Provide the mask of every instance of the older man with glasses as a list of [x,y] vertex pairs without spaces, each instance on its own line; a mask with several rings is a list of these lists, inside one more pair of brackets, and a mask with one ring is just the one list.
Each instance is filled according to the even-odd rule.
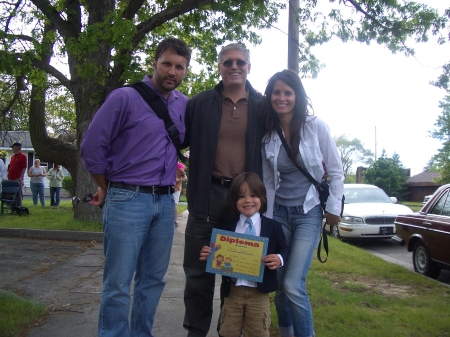
[[211,325],[215,280],[215,275],[205,272],[207,262],[198,260],[202,246],[208,246],[213,228],[222,228],[225,223],[236,216],[230,208],[228,200],[228,189],[233,178],[244,172],[255,172],[262,176],[261,159],[261,144],[263,129],[257,120],[262,96],[254,90],[247,80],[251,68],[249,51],[239,44],[229,44],[220,51],[218,59],[218,72],[222,79],[215,88],[198,94],[189,101],[186,112],[186,131],[185,146],[190,146],[189,171],[190,175],[187,188],[188,207],[189,213],[185,235],[184,269],[186,277],[185,294],[185,317],[183,325],[188,331],[188,336],[206,336]]

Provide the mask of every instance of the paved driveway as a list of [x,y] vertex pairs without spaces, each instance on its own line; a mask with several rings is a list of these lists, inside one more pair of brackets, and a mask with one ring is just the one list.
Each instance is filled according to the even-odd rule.
[[[408,252],[406,248],[394,244],[388,239],[384,240],[363,240],[352,242],[350,243],[364,249],[369,252],[380,257],[389,262],[401,265],[410,270],[414,271],[412,260],[412,252]],[[439,281],[450,285],[450,270],[442,270],[438,280]]]

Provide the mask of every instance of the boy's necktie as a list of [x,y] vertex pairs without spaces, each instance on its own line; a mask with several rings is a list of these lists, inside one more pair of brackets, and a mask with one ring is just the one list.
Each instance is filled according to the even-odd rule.
[[245,221],[245,223],[249,226],[247,226],[245,234],[247,234],[251,235],[256,236],[256,234],[254,226],[252,222],[251,218],[247,218]]

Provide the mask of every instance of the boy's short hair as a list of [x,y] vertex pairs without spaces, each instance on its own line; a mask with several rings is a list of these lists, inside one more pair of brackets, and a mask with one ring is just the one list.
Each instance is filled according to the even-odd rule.
[[247,183],[252,193],[256,195],[260,199],[261,205],[259,212],[260,214],[264,214],[267,210],[267,202],[266,189],[263,183],[257,174],[252,172],[246,172],[241,174],[240,174],[234,178],[230,186],[228,196],[230,205],[232,209],[235,213],[239,214],[237,207],[237,202],[239,199],[241,194],[240,189],[242,184]]

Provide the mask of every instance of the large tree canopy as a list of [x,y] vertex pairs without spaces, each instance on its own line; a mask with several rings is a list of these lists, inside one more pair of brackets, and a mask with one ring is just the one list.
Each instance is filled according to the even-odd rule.
[[401,163],[399,155],[394,153],[391,159],[387,157],[385,150],[383,150],[381,157],[372,164],[368,169],[363,172],[363,179],[364,183],[372,184],[381,188],[390,196],[394,196],[401,200],[406,200],[408,195],[406,181],[408,178],[408,174],[402,163]]
[[[29,127],[32,142],[41,159],[60,163],[68,169],[74,178],[77,195],[92,191],[94,184],[81,165],[78,148],[84,134],[97,109],[111,91],[127,82],[142,78],[149,70],[155,45],[164,37],[175,36],[184,39],[195,53],[194,59],[205,67],[202,73],[191,74],[181,89],[188,95],[212,85],[216,78],[210,76],[214,71],[217,57],[216,48],[228,41],[238,41],[255,44],[260,43],[260,38],[255,32],[274,23],[278,17],[278,10],[288,4],[280,1],[243,1],[183,0],[155,1],[133,0],[120,1],[100,0],[68,0],[64,1],[44,0],[13,0],[3,3],[0,12],[0,73],[4,74],[1,88],[6,88],[0,107],[3,119],[11,116],[20,99],[28,95]],[[414,53],[407,43],[426,41],[430,36],[446,29],[447,17],[439,17],[436,11],[418,3],[392,0],[330,1],[336,5],[328,13],[320,13],[317,6],[326,0],[303,0],[298,13],[300,36],[299,49],[302,72],[315,74],[319,63],[311,53],[312,45],[323,43],[336,36],[344,41],[355,40],[366,43],[373,41],[385,45],[394,52]],[[49,136],[49,122],[55,128],[75,129],[77,142],[70,142]],[[75,217],[79,219],[91,219],[98,216],[90,206],[81,205],[76,209]],[[76,118],[71,122],[63,122],[69,110],[74,107]],[[46,118],[46,111],[54,111],[62,108],[61,115],[52,114],[52,118]],[[65,93],[65,99],[61,99],[59,93]],[[3,130],[11,125],[1,124]]]
[[436,139],[442,140],[442,147],[439,149],[437,154],[433,156],[432,160],[430,161],[428,169],[431,170],[440,172],[440,177],[436,180],[444,184],[450,183],[450,95],[449,93],[439,105],[442,110],[441,116],[439,116],[435,125],[436,128],[432,131],[431,136]]
[[344,171],[344,175],[347,177],[348,175],[353,173],[352,170],[353,166],[358,163],[369,165],[374,162],[374,154],[369,150],[365,148],[363,143],[359,139],[355,138],[350,141],[345,134],[334,138],[335,143],[338,150],[341,158]]

